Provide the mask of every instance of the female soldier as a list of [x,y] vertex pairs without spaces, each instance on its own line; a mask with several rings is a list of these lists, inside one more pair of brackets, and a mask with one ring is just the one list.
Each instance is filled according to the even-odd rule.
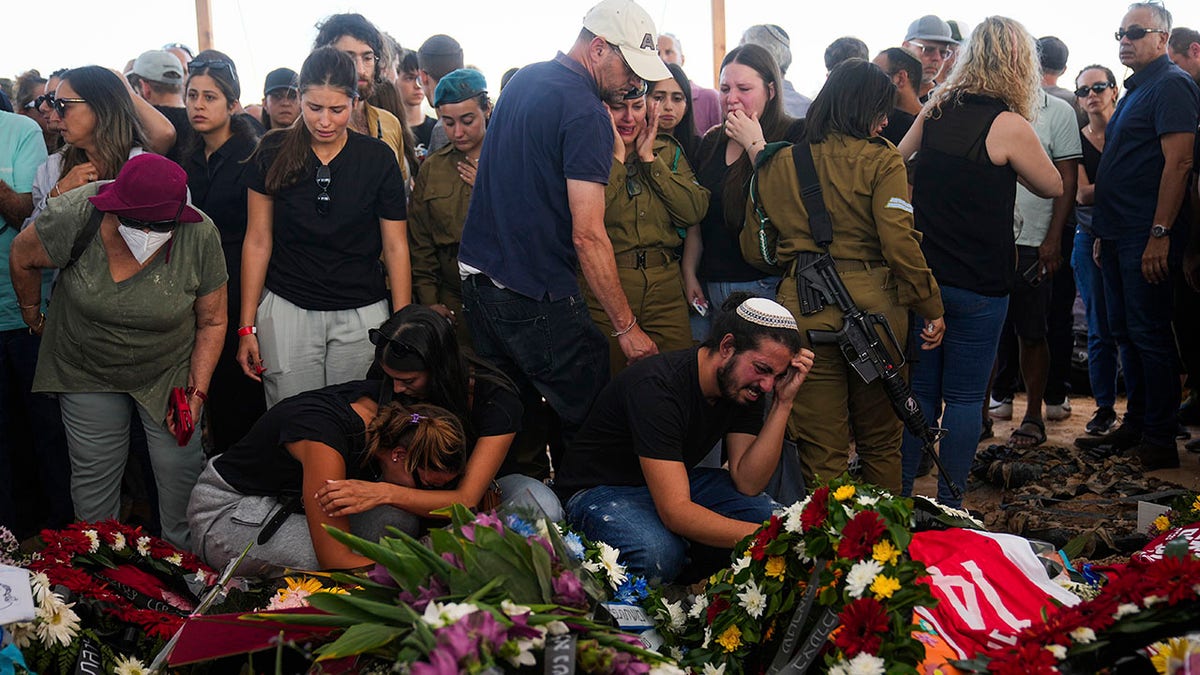
[[[695,232],[708,207],[708,191],[698,184],[679,143],[667,134],[658,134],[659,103],[652,102],[647,116],[646,96],[609,103],[615,130],[614,159],[606,191],[605,227],[612,242],[621,285],[639,324],[661,351],[688,348],[692,343],[678,260],[675,252],[685,232]],[[626,360],[617,340],[619,336],[599,302],[588,288],[585,292],[591,315],[598,327],[610,334],[610,367],[614,374],[625,368]]]
[[[906,170],[898,152],[878,136],[895,101],[895,85],[879,67],[860,59],[851,59],[835,67],[807,113],[807,138],[833,225],[833,242],[829,250],[855,303],[865,312],[884,314],[902,343],[908,327],[907,309],[913,309],[928,321],[922,336],[927,349],[938,345],[943,334],[942,306],[936,282],[922,255],[908,204]],[[795,399],[788,436],[797,440],[805,482],[812,486],[814,478],[828,480],[846,472],[852,431],[866,481],[896,492],[900,488],[902,425],[890,406],[880,379],[866,385],[849,366],[836,345],[808,345],[817,355],[807,381]],[[807,343],[807,330],[838,330],[843,324],[841,312],[835,305],[805,316],[801,313],[797,285],[797,260],[820,250],[810,231],[792,152],[767,153],[762,153],[756,176],[758,204],[779,230],[778,263],[788,267],[777,300],[792,312]],[[758,229],[754,202],[747,208],[747,227]]]
[[[483,75],[474,69],[458,69],[440,79],[435,92],[435,102],[450,143],[426,158],[415,181],[410,207],[410,231],[414,296],[421,304],[429,306],[453,321],[462,308],[461,283],[458,268],[457,253],[491,109]],[[456,323],[458,340],[461,346],[470,346],[470,338],[465,321]]]

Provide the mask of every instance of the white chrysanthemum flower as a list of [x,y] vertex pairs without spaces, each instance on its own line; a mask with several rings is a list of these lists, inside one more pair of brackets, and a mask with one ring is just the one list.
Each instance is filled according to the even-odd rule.
[[100,538],[98,532],[95,530],[84,530],[83,533],[89,540],[89,547],[88,552],[93,554],[99,551],[100,545]]
[[724,675],[726,665],[723,663],[719,666],[714,666],[711,664],[706,663],[703,667],[703,675]]
[[1070,634],[1071,638],[1078,643],[1085,644],[1096,641],[1096,634],[1093,629],[1086,627],[1080,627],[1071,631]]
[[626,567],[618,562],[619,555],[619,551],[606,543],[601,542],[599,545],[599,551],[602,565],[606,571],[610,586],[615,590],[627,580]]
[[119,552],[125,550],[127,543],[126,539],[123,533],[118,532],[114,532],[112,536],[113,540],[112,546],[113,550]]
[[[46,611],[40,607],[35,610],[35,632],[39,640],[47,647],[53,647],[56,643],[64,648],[72,643],[78,633],[80,625],[80,620],[77,614],[71,609],[75,603],[66,604],[59,601],[52,611]],[[57,594],[50,594],[57,598]]]
[[31,586],[36,604],[40,605],[44,603],[48,594],[50,593],[51,585],[49,580],[45,572],[30,572],[30,578]]
[[842,507],[847,519],[853,519],[855,515],[855,511],[848,506],[842,503]]
[[150,553],[150,536],[140,536],[136,542],[136,551],[142,556],[148,556]]
[[145,664],[135,657],[131,656],[129,657],[121,657],[117,659],[114,670],[114,675],[147,675],[148,671]]
[[682,649],[678,646],[670,646],[667,651],[669,656],[676,661],[680,661],[684,658],[684,654]]
[[760,618],[765,610],[767,602],[767,597],[759,588],[752,578],[744,587],[745,590],[737,595],[739,603],[747,612],[753,618]]
[[674,602],[664,601],[663,606],[659,611],[659,616],[666,620],[667,625],[667,629],[673,632],[677,632],[683,629],[686,623],[686,615],[682,607],[682,602]]
[[23,650],[29,646],[35,636],[34,624],[31,622],[24,622],[10,625],[6,627],[12,635],[13,643],[18,649]]
[[859,505],[866,507],[872,506],[878,503],[880,497],[869,495],[864,493],[860,493],[856,500]]
[[803,540],[799,540],[793,547],[793,552],[801,562],[808,562],[812,560],[810,556],[807,553],[806,544]]
[[182,554],[180,553],[175,553],[165,558],[165,561],[173,565],[177,566],[181,566],[183,561]]
[[742,571],[748,568],[751,561],[751,558],[748,551],[747,554],[739,557],[734,561],[730,568],[733,576],[735,576]]
[[1152,595],[1143,599],[1143,603],[1142,603],[1145,608],[1149,608],[1156,604],[1166,601],[1165,597],[1156,595]]
[[478,610],[475,605],[468,603],[444,603],[430,602],[426,608],[422,618],[425,623],[436,628],[453,624]]
[[861,561],[853,565],[846,577],[846,588],[851,597],[861,598],[863,593],[873,582],[878,574],[882,572],[883,568],[882,564],[875,560],[871,559]]
[[701,649],[706,649],[710,646],[712,639],[711,626],[705,628],[704,633],[704,638],[702,642]]
[[686,675],[686,671],[673,664],[665,663],[660,663],[650,669],[648,675]]
[[1117,611],[1113,614],[1113,618],[1118,620],[1126,616],[1136,614],[1140,612],[1140,608],[1134,603],[1123,603],[1117,606]]
[[570,632],[567,625],[562,621],[555,620],[544,624],[548,634],[553,636],[564,635]]
[[693,619],[698,619],[703,614],[706,607],[704,596],[697,595],[692,597],[691,601],[691,605],[688,611],[688,616]]
[[803,501],[794,503],[781,511],[780,516],[783,521],[784,528],[787,532],[794,533],[801,533],[801,515],[808,502],[808,497]]
[[1067,656],[1068,652],[1067,648],[1061,645],[1049,645],[1045,648],[1058,660],[1064,660]]
[[589,572],[596,574],[600,573],[603,568],[602,564],[596,561],[590,560],[584,560],[582,563],[582,567]]
[[881,658],[863,652],[858,654],[848,662],[846,671],[847,675],[885,675],[886,662]]
[[504,598],[501,603],[501,609],[506,616],[513,617],[528,614],[532,612],[531,608],[526,606],[516,604]]

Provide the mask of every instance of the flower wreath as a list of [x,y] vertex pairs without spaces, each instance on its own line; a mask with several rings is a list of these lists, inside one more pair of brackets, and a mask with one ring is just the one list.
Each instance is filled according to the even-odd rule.
[[133,528],[114,521],[93,523],[74,523],[59,531],[43,531],[41,537],[46,545],[30,564],[31,571],[44,573],[52,585],[61,585],[72,591],[81,602],[97,604],[103,614],[118,621],[139,627],[150,637],[169,640],[182,624],[191,608],[183,597],[168,596],[160,599],[180,611],[173,612],[137,607],[126,595],[114,591],[111,582],[88,571],[88,567],[114,569],[123,564],[135,564],[166,578],[186,579],[204,589],[215,583],[218,575],[195,555],[178,549],[164,540],[144,533],[140,528]]
[[1150,527],[1148,533],[1152,536],[1156,536],[1185,525],[1200,522],[1200,495],[1193,493],[1187,493],[1176,498],[1172,503],[1169,511],[1156,517]]
[[912,610],[917,606],[932,606],[935,601],[927,586],[916,581],[927,574],[924,565],[905,556],[914,522],[914,502],[844,478],[814,490],[809,497],[783,510],[734,549],[734,564],[710,577],[705,593],[691,599],[690,611],[653,590],[646,604],[648,613],[659,622],[658,630],[674,657],[704,673],[739,673],[787,665],[795,657],[811,665],[822,657],[830,673],[876,673],[909,672],[924,656],[924,647],[912,634]]
[[1058,606],[1048,611],[1045,622],[1024,629],[1015,636],[1014,646],[990,651],[955,665],[967,672],[992,673],[999,675],[1037,675],[1068,672],[1096,672],[1116,662],[1117,657],[1131,654],[1155,641],[1195,631],[1200,627],[1200,560],[1188,552],[1185,545],[1179,550],[1169,549],[1164,557],[1150,561],[1135,558],[1128,564],[1114,569],[1115,577],[1092,599],[1071,607]]

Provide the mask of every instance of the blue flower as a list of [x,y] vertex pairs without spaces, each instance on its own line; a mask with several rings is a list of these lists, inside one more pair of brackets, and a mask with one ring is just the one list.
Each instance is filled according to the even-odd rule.
[[580,536],[574,532],[568,532],[563,537],[563,542],[568,553],[575,561],[583,561],[585,554],[584,547]]
[[531,524],[514,514],[509,514],[506,519],[508,527],[513,531],[527,538],[535,536],[537,533],[535,529]]
[[619,602],[630,604],[634,604],[638,603],[647,597],[648,593],[646,578],[639,576],[631,576],[619,585],[615,592],[614,599]]

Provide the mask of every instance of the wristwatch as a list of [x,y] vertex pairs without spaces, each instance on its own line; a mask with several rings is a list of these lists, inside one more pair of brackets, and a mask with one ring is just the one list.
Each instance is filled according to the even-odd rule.
[[1157,239],[1168,237],[1170,235],[1171,229],[1161,224],[1154,224],[1151,229],[1151,237]]

